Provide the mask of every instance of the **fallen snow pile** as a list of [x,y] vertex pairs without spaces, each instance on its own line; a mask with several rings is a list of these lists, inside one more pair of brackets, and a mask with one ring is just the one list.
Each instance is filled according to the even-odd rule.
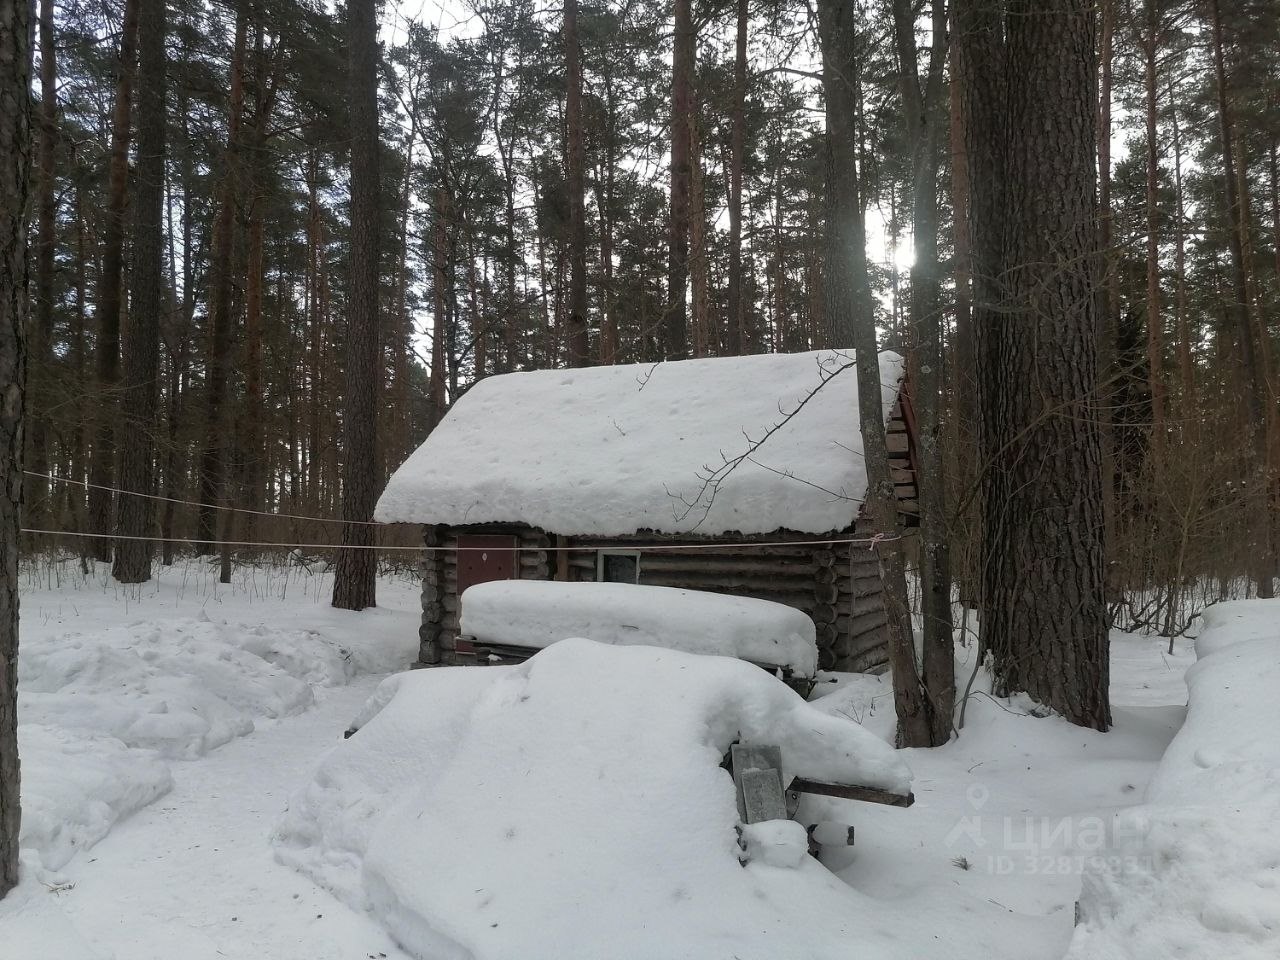
[[343,684],[359,672],[404,666],[389,644],[349,646],[314,631],[220,621],[202,617],[144,620],[129,625],[60,633],[24,629],[18,667],[23,812],[20,846],[36,851],[44,868],[57,870],[79,851],[100,840],[117,821],[166,793],[173,784],[166,760],[193,759],[254,729],[255,719],[295,715],[313,703],[313,686]]
[[1067,955],[1070,960],[1163,960],[1170,957],[1230,957],[1234,960],[1273,960],[1280,955],[1280,755],[1280,696],[1280,600],[1222,603],[1206,610],[1195,665],[1187,672],[1188,710],[1185,725],[1172,741],[1147,789],[1146,805],[1127,810],[1116,818],[1111,851],[1085,878],[1080,904],[1082,919]]
[[813,677],[818,664],[814,622],[800,610],[769,601],[674,588],[628,584],[509,580],[472,585],[463,593],[460,630],[482,641],[541,648],[568,637],[583,637],[607,644],[660,646],[692,653],[727,656],[788,668],[798,676]]
[[890,747],[852,722],[818,713],[778,680],[745,662],[648,647],[616,647],[575,639],[554,644],[519,666],[425,670],[389,677],[357,722],[358,732],[327,756],[313,780],[293,799],[276,835],[277,856],[345,899],[370,910],[406,949],[424,960],[655,958],[847,958],[854,943],[861,957],[890,957],[898,923],[807,856],[793,870],[756,861],[741,866],[733,782],[720,763],[732,742],[781,744],[785,774],[855,782],[897,791],[909,789],[910,772]]
[[[526,524],[566,535],[627,535],[640,530],[761,533],[781,530],[817,533],[848,529],[856,519],[867,485],[858,418],[858,391],[852,351],[814,351],[513,373],[485,378],[462,395],[439,426],[392,476],[378,502],[375,519],[391,522],[462,524],[501,521]],[[883,414],[890,416],[904,369],[903,357],[886,351],[878,357]]]

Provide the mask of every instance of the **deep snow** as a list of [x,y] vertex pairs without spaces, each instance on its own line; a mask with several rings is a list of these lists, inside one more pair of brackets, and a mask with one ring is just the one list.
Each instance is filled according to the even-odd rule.
[[692,590],[634,584],[508,580],[470,586],[462,596],[460,630],[483,641],[542,648],[566,637],[587,637],[606,644],[659,646],[694,653],[727,656],[790,669],[799,677],[812,678],[818,665],[814,622],[803,612],[776,602]]
[[[190,760],[182,749],[165,756],[99,732],[70,724],[23,760],[64,777],[71,788],[43,787],[45,796],[77,811],[105,810],[106,837],[52,870],[30,849],[22,888],[0,906],[0,958],[218,960],[406,959],[374,917],[349,905],[354,886],[338,899],[274,858],[270,837],[289,799],[344,749],[339,738],[380,677],[329,673],[325,668],[305,679],[313,701],[274,720],[246,705],[254,729]],[[835,877],[815,902],[843,904],[850,912],[842,919],[820,920],[813,939],[829,934],[860,957],[939,957],[990,960],[1059,960],[1068,946],[1084,858],[1098,853],[1089,826],[1142,799],[1153,769],[1180,723],[1186,694],[1181,674],[1194,659],[1186,640],[1168,657],[1163,640],[1113,634],[1112,667],[1116,729],[1105,736],[1030,714],[1026,702],[972,698],[962,738],[940,750],[902,752],[914,775],[915,806],[906,810],[817,799],[806,801],[808,818],[849,822],[858,830],[855,848],[823,854]],[[23,584],[23,641],[37,655],[61,643],[77,658],[106,645],[77,684],[105,664],[129,663],[145,677],[149,663],[140,656],[120,661],[114,631],[135,631],[137,654],[172,638],[173,654],[202,637],[239,670],[255,662],[242,656],[259,626],[301,657],[292,665],[264,660],[245,677],[248,688],[264,669],[302,680],[299,670],[328,659],[309,630],[341,650],[396,651],[393,659],[412,660],[417,620],[417,583],[380,584],[381,609],[353,615],[329,610],[327,578],[274,571],[243,572],[232,589],[219,588],[208,572],[191,565],[140,591],[117,588],[101,575],[91,583]],[[854,718],[882,739],[892,734],[892,700],[887,677],[824,677],[817,709]],[[133,790],[168,773],[169,791],[132,814],[108,798],[116,788],[93,779],[108,773]],[[649,854],[616,867],[667,888],[681,883],[678,864]],[[125,700],[103,715],[116,718],[154,702],[155,691],[138,679],[121,685]],[[576,826],[550,863],[570,872],[591,834]],[[523,960],[565,956],[541,939],[521,954]],[[492,681],[473,669],[451,694],[466,703],[468,686]],[[430,860],[414,867],[413,878],[449,868]],[[41,839],[38,852],[58,859],[59,845]],[[361,876],[335,858],[331,875]],[[729,958],[736,946],[727,940],[712,956]],[[91,684],[65,694],[102,696]],[[364,663],[370,672],[392,669],[377,659]],[[392,873],[397,851],[387,849],[386,871]],[[449,895],[465,899],[475,892],[458,887]],[[47,822],[62,821],[46,803]],[[512,890],[510,875],[493,878]],[[763,954],[790,960],[796,952]]]
[[1145,804],[1122,812],[1110,825],[1107,854],[1089,866],[1081,899],[1082,924],[1076,930],[1068,960],[1162,960],[1169,957],[1230,957],[1234,960],[1273,960],[1280,955],[1280,743],[1280,600],[1253,600],[1218,604],[1207,609],[1196,649],[1198,660],[1187,673],[1189,701],[1186,721],[1164,755],[1146,791]]
[[[72,562],[25,568],[21,591],[19,737],[23,779],[23,884],[0,908],[0,958],[161,957],[166,949],[191,956],[261,956],[247,936],[239,953],[234,948],[246,930],[229,917],[273,904],[282,913],[282,931],[297,931],[297,906],[287,890],[300,891],[299,902],[315,903],[315,889],[271,861],[266,838],[288,792],[340,734],[349,718],[383,674],[411,663],[416,647],[417,583],[388,578],[379,584],[383,608],[358,615],[328,607],[329,577],[299,568],[242,568],[228,587],[217,584],[216,569],[194,561],[161,571],[157,581],[124,588],[109,579],[105,566],[82,578]],[[324,896],[341,929],[365,930],[369,944],[386,943],[386,935]],[[333,937],[317,931],[291,943],[313,943],[308,957],[351,956],[324,946]],[[262,870],[279,875],[270,895],[244,896]],[[220,916],[223,903],[246,905]]]
[[[640,530],[767,533],[781,529],[821,534],[851,527],[867,488],[858,421],[857,385],[852,352],[818,351],[515,373],[484,378],[465,393],[429,437],[392,476],[377,505],[376,518],[388,522],[438,523],[519,522],[566,535],[618,535]],[[903,371],[902,357],[885,351],[879,359],[885,417],[889,416]],[[731,472],[722,468],[740,460]]]

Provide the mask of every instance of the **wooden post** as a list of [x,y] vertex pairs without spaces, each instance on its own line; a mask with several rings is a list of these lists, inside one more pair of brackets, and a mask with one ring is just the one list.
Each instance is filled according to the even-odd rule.
[[443,602],[446,585],[443,550],[437,549],[445,544],[444,529],[441,525],[427,525],[424,530],[424,546],[428,548],[424,553],[422,561],[423,585],[421,598],[422,614],[419,631],[420,647],[418,666],[440,666],[442,658],[440,639],[444,609]]

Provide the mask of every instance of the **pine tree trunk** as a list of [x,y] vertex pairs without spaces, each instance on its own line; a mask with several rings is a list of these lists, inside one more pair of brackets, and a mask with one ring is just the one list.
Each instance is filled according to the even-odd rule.
[[153,546],[151,541],[155,487],[155,432],[157,428],[160,327],[165,304],[163,208],[164,204],[166,115],[165,89],[166,67],[166,0],[139,0],[139,87],[136,180],[133,208],[130,319],[122,346],[123,364],[119,482],[122,494],[118,503],[113,577],[123,584],[149,581]]
[[827,198],[823,286],[825,331],[819,347],[846,348],[854,342],[858,309],[849,277],[854,275],[853,259],[865,259],[864,216],[857,182],[858,158],[857,86],[860,66],[857,60],[854,5],[843,0],[821,0],[818,9],[826,125],[826,194]]
[[749,0],[737,0],[733,97],[731,111],[731,135],[728,200],[729,230],[728,242],[727,353],[736,356],[745,353],[742,244],[742,182],[745,145],[745,103],[747,83],[747,31],[749,16]]
[[[91,531],[100,535],[112,533],[112,495],[115,455],[114,413],[120,365],[120,325],[125,206],[128,186],[128,157],[130,138],[130,112],[136,63],[136,46],[138,30],[138,0],[125,0],[120,46],[116,97],[113,107],[107,205],[104,214],[102,263],[98,286],[97,318],[98,330],[95,346],[96,383],[98,395],[90,469],[89,522]],[[93,540],[92,551],[95,560],[110,561],[110,540],[100,538]]]
[[692,304],[693,351],[694,357],[705,357],[714,353],[709,319],[710,311],[708,280],[706,211],[699,114],[696,103],[690,116],[691,178],[690,209],[690,284]]
[[582,66],[577,30],[578,0],[565,0],[563,30],[566,66],[566,173],[569,207],[568,256],[570,268],[567,331],[567,362],[570,367],[588,366],[591,361],[587,312],[585,200],[585,162],[582,121]]
[[695,68],[696,42],[690,0],[674,0],[674,38],[671,124],[670,201],[667,301],[663,319],[662,350],[665,359],[682,359],[688,355],[688,334],[686,294],[689,272],[690,200],[692,180],[691,130],[693,73]]
[[[1104,543],[1109,557],[1118,545],[1117,520],[1120,512],[1117,498],[1114,415],[1117,374],[1117,342],[1119,319],[1119,295],[1114,236],[1114,212],[1111,199],[1112,171],[1111,157],[1114,38],[1117,0],[1102,0],[1099,77],[1097,150],[1098,154],[1099,240],[1103,263],[1103,284],[1100,296],[1102,316],[1098,355],[1099,375],[1098,414],[1102,427]],[[1121,589],[1117,574],[1108,574],[1108,598],[1118,597]],[[1118,565],[1112,565],[1108,569],[1118,571]]]
[[265,185],[271,157],[266,148],[267,128],[274,103],[274,77],[269,79],[263,46],[263,27],[259,24],[255,30],[254,69],[256,96],[253,122],[248,135],[248,173],[246,180],[248,211],[248,258],[245,282],[245,311],[243,363],[245,390],[241,421],[234,434],[240,448],[236,460],[239,465],[238,502],[245,509],[239,530],[240,539],[254,541],[256,525],[255,513],[264,507],[266,444],[264,428],[263,369],[263,316]]
[[431,344],[432,351],[428,392],[429,409],[428,432],[435,429],[445,414],[446,400],[445,330],[447,310],[448,241],[446,219],[449,214],[448,196],[444,187],[438,187],[435,192],[432,237],[433,263],[433,310]]
[[932,40],[927,71],[922,83],[919,73],[914,10],[909,0],[895,0],[893,5],[896,42],[901,73],[900,82],[912,159],[912,222],[914,257],[910,272],[909,324],[911,329],[913,397],[917,420],[923,649],[921,664],[929,736],[918,742],[903,742],[907,746],[939,746],[950,740],[955,693],[948,516],[946,511],[942,421],[944,370],[941,276],[938,252],[938,204],[937,185],[940,143],[945,119],[942,102],[947,29],[945,5],[938,3],[933,8]]
[[246,0],[239,0],[230,72],[230,109],[223,175],[219,190],[217,213],[213,226],[212,251],[209,269],[210,287],[208,307],[210,335],[206,382],[204,440],[200,464],[198,554],[212,554],[219,533],[217,506],[227,501],[229,438],[230,428],[227,397],[233,339],[232,290],[234,235],[234,216],[239,194],[241,125],[244,106],[244,63],[247,33]]
[[614,288],[613,207],[615,164],[615,141],[616,119],[613,87],[611,77],[605,76],[606,90],[602,164],[604,173],[597,181],[597,204],[599,208],[600,231],[601,287],[601,307],[602,321],[599,342],[599,362],[607,366],[616,362],[618,350],[618,332]]
[[823,280],[827,295],[828,333],[849,336],[837,346],[855,348],[860,428],[868,484],[863,512],[870,534],[891,538],[878,546],[900,742],[929,742],[927,710],[916,665],[915,648],[907,597],[904,556],[900,548],[897,502],[889,468],[873,302],[865,248],[865,227],[860,183],[852,159],[857,150],[856,87],[859,70],[854,4],[848,0],[819,0],[818,11],[828,123],[829,174],[828,189],[846,193],[834,207],[840,219],[829,235],[841,238],[844,246],[828,248],[828,270]]
[[1096,415],[1099,319],[1095,179],[1097,104],[1095,97],[1096,35],[1093,10],[1085,1],[1026,0],[1010,10],[1002,32],[998,10],[984,0],[964,0],[959,32],[969,70],[966,103],[971,167],[976,314],[979,350],[984,480],[983,630],[986,647],[992,652],[1000,692],[1024,691],[1075,723],[1104,731],[1111,723],[1107,695],[1109,668],[1104,583],[1102,464],[1101,433]]
[[357,611],[376,604],[376,557],[373,517],[378,491],[378,472],[376,455],[377,387],[380,377],[381,344],[379,326],[379,192],[378,46],[376,0],[352,0],[347,7],[350,43],[349,119],[351,138],[351,295],[348,309],[347,368],[344,424],[343,520],[343,547],[338,553],[333,592],[333,606]]
[[1257,541],[1252,545],[1253,571],[1259,597],[1270,598],[1274,595],[1273,581],[1275,563],[1268,506],[1269,495],[1267,438],[1268,432],[1262,371],[1251,318],[1244,248],[1242,199],[1238,190],[1233,143],[1233,126],[1227,89],[1222,20],[1218,0],[1209,0],[1210,29],[1220,130],[1220,145],[1232,281],[1228,313],[1235,326],[1243,375],[1243,385],[1247,422],[1246,449],[1253,453],[1255,477],[1253,485],[1257,487],[1257,522],[1253,524]]
[[[31,367],[31,402],[34,409],[46,412],[52,398],[47,394],[52,362],[51,346],[54,324],[54,291],[56,204],[55,179],[55,148],[58,134],[56,86],[57,82],[53,0],[39,0],[40,70],[41,94],[39,120],[37,199],[36,278],[34,302],[35,313],[29,334],[28,361]],[[24,516],[28,527],[43,527],[50,514],[49,481],[42,476],[49,473],[48,431],[43,412],[29,421],[29,471],[40,476],[25,475]]]
[[1156,469],[1162,469],[1165,437],[1165,387],[1163,375],[1163,333],[1160,297],[1158,181],[1158,141],[1157,58],[1161,33],[1157,0],[1145,0],[1147,24],[1143,43],[1146,141],[1146,162],[1147,280],[1146,303],[1148,379],[1151,402],[1151,449]]
[[22,507],[26,373],[26,333],[28,302],[27,226],[31,184],[31,6],[25,2],[0,4],[0,899],[18,883],[18,846],[20,830],[20,766],[17,741],[18,555]]
[[[1195,381],[1192,360],[1191,337],[1187,300],[1186,267],[1186,223],[1182,171],[1182,144],[1176,101],[1170,84],[1170,102],[1174,104],[1172,114],[1174,169],[1174,182],[1176,202],[1175,249],[1175,306],[1178,335],[1178,356],[1182,393],[1182,409],[1185,413],[1194,409]],[[1277,246],[1277,256],[1280,257],[1280,246]]]

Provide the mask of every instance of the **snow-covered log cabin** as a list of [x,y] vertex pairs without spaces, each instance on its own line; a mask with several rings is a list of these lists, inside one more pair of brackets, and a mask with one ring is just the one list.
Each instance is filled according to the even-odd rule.
[[[885,621],[877,559],[868,545],[833,542],[867,535],[859,520],[867,484],[861,451],[856,376],[851,351],[819,351],[503,374],[482,379],[461,397],[431,435],[392,476],[377,506],[377,520],[422,525],[428,550],[424,553],[420,666],[474,662],[473,651],[458,643],[459,596],[470,585],[502,579],[597,580],[689,588],[777,601],[802,610],[815,620],[821,667],[866,671],[886,665]],[[911,406],[903,388],[903,360],[887,351],[878,358],[891,462],[901,507],[911,527],[916,507]]]

